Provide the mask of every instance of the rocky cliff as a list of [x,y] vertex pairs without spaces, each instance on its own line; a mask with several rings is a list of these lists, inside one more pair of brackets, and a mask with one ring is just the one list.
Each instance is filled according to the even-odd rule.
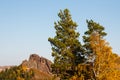
[[28,69],[31,68],[39,70],[45,73],[51,74],[51,66],[52,62],[49,60],[43,57],[41,57],[36,54],[31,54],[29,58],[29,60],[24,60],[21,65],[24,66],[26,66]]

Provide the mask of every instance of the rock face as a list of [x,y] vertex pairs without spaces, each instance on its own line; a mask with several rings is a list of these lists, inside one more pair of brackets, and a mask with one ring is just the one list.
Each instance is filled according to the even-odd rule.
[[51,74],[51,66],[52,62],[49,60],[43,57],[41,57],[36,54],[31,54],[29,58],[29,60],[24,60],[21,65],[24,66],[28,67],[26,68],[31,68],[39,70],[46,73]]

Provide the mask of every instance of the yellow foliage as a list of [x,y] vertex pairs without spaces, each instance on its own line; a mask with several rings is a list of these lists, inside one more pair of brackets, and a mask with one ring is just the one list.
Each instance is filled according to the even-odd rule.
[[79,76],[74,76],[69,80],[84,80],[84,76],[78,77]]
[[25,79],[18,77],[17,76],[17,80],[25,80]]
[[22,66],[23,71],[27,71],[28,69],[28,67],[26,66]]
[[[92,47],[94,54],[95,52],[96,57],[94,65],[94,69],[96,76],[97,80],[120,80],[120,65],[119,65],[114,61],[116,61],[117,58],[116,55],[113,54],[112,51],[111,47],[109,45],[106,41],[101,38],[100,39],[99,33],[97,36],[97,34],[95,35],[91,35],[90,39],[91,41],[90,40],[91,49]],[[119,66],[119,69],[118,67]]]

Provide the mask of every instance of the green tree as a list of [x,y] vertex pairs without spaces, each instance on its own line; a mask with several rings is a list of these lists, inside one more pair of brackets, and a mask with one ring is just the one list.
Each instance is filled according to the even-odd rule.
[[99,34],[99,37],[102,38],[108,34],[104,32],[104,27],[97,23],[92,20],[88,21],[89,20],[86,21],[87,23],[88,30],[84,33],[85,35],[83,37],[84,45],[83,46],[85,50],[85,54],[89,55],[93,55],[93,51],[91,47],[90,46],[90,36],[92,35]]
[[61,9],[58,15],[60,19],[59,21],[54,23],[54,27],[56,30],[56,36],[54,38],[50,38],[47,40],[51,43],[52,47],[52,55],[54,58],[54,62],[52,66],[53,73],[57,74],[62,79],[68,79],[74,75],[75,75],[76,69],[75,69],[78,64],[83,62],[83,56],[81,56],[83,50],[81,46],[81,43],[79,41],[79,35],[81,35],[77,32],[76,31],[77,25],[72,19],[70,13],[68,9],[65,9],[63,12]]

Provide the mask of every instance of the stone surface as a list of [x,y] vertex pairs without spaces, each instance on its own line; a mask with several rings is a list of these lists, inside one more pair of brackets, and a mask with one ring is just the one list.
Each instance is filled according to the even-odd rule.
[[24,60],[21,65],[24,66],[28,67],[26,68],[31,68],[39,70],[46,73],[51,74],[51,66],[52,62],[49,60],[43,57],[41,57],[36,54],[31,54],[29,58],[29,60]]

